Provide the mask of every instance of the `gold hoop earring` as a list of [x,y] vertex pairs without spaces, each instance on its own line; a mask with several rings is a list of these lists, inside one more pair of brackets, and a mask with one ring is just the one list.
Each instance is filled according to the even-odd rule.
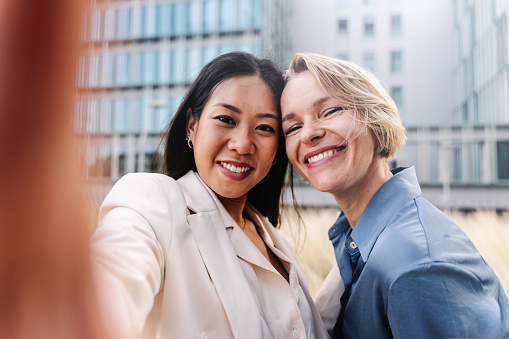
[[272,166],[276,164],[277,160],[275,157],[272,163]]
[[193,147],[192,143],[190,139],[190,135],[189,134],[186,136],[186,140],[189,148],[192,149],[193,149]]

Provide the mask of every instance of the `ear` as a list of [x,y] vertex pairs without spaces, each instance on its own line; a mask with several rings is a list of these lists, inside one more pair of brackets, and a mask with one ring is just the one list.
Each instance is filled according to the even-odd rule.
[[186,113],[186,131],[188,135],[192,135],[195,131],[196,127],[198,121],[193,117],[191,108],[188,108],[187,112]]

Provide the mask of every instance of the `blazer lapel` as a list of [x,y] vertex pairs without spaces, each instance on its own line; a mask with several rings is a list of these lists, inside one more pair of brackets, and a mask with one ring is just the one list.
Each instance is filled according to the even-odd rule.
[[195,214],[188,215],[188,222],[195,238],[204,263],[220,298],[230,323],[235,338],[245,338],[249,337],[258,338],[262,337],[260,317],[256,302],[249,290],[248,283],[243,271],[239,264],[235,251],[225,229],[225,221],[218,208],[215,195],[201,181],[192,170],[178,180],[188,206]]

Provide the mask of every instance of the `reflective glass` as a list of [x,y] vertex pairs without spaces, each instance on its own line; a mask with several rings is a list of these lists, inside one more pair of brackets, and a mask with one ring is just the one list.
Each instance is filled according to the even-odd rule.
[[219,4],[218,0],[204,0],[204,18],[203,33],[208,34],[212,34],[218,32],[219,9]]
[[187,34],[196,35],[201,33],[203,26],[203,5],[201,1],[193,1],[188,4],[188,8],[187,15],[188,13],[187,26]]
[[254,11],[253,4],[253,0],[238,0],[238,26],[239,30],[249,30],[254,28],[254,19],[253,15]]
[[234,0],[220,0],[220,32],[230,32],[235,29],[234,4]]
[[172,28],[173,34],[178,35],[184,35],[186,32],[186,21],[187,17],[186,14],[187,8],[187,4],[185,3],[175,3],[173,4],[172,5]]

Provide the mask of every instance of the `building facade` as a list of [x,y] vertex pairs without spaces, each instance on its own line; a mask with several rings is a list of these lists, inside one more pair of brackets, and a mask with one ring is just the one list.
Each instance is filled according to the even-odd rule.
[[78,95],[75,104],[75,130],[78,136],[85,177],[91,180],[114,181],[126,173],[155,169],[160,150],[161,135],[178,107],[186,90],[203,66],[218,55],[235,50],[246,51],[262,57],[270,57],[281,64],[288,59],[286,16],[288,12],[286,1],[252,0],[142,0],[119,1],[93,1],[83,18],[83,35],[84,51],[79,61],[77,80]]
[[425,125],[431,122],[437,125],[452,124],[452,28],[453,4],[452,0],[322,0],[318,1],[294,0],[291,20],[292,52],[313,52],[351,61],[363,65],[372,71],[386,86],[398,106],[405,126]]

